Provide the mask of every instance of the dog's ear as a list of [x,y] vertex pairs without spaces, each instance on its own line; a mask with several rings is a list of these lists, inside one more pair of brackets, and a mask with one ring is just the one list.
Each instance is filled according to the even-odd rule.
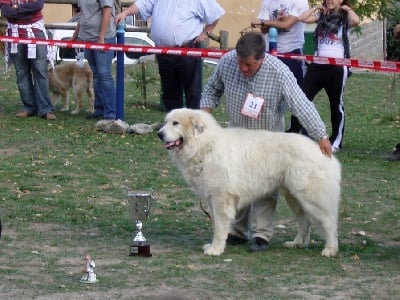
[[205,129],[205,125],[202,120],[198,115],[193,115],[191,119],[191,121],[193,129],[194,136],[196,137],[203,133]]

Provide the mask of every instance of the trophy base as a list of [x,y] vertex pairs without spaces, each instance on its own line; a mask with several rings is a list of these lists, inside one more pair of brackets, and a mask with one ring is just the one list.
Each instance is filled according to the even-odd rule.
[[134,244],[130,246],[130,256],[149,257],[153,256],[152,255],[150,252],[150,244],[147,243],[139,245],[140,244]]

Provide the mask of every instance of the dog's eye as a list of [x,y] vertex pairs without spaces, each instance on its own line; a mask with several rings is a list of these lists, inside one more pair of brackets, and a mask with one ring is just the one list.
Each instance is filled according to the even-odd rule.
[[173,126],[179,125],[179,122],[177,121],[173,121],[172,125],[173,123]]

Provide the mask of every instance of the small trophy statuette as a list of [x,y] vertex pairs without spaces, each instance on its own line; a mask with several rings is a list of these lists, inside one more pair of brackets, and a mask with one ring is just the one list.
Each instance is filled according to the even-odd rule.
[[143,226],[143,222],[149,217],[151,204],[151,199],[154,199],[151,193],[139,193],[129,192],[127,202],[128,200],[128,206],[130,210],[135,221],[136,225],[137,232],[130,247],[130,256],[152,257],[150,250],[150,245],[147,241],[143,234],[142,230]]
[[83,274],[80,280],[80,282],[85,283],[95,283],[99,280],[97,280],[97,276],[94,272],[95,266],[95,262],[92,260],[90,255],[86,255],[85,259],[84,260],[84,267],[82,271]]

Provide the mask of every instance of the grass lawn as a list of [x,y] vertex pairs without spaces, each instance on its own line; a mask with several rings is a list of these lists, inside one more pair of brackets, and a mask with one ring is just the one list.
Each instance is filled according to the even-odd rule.
[[[190,190],[175,167],[171,163],[165,149],[155,133],[144,135],[115,135],[94,131],[94,121],[85,119],[85,111],[74,116],[67,112],[56,112],[57,120],[49,121],[38,118],[18,119],[13,115],[22,108],[13,69],[0,83],[0,211],[3,224],[3,234],[0,244],[0,299],[307,299],[396,299],[400,288],[400,162],[389,162],[386,158],[400,139],[400,92],[398,75],[356,71],[349,80],[345,91],[346,129],[343,148],[337,155],[343,167],[342,199],[339,222],[339,256],[334,258],[321,257],[323,242],[314,231],[312,247],[305,249],[287,249],[282,246],[283,241],[294,238],[296,229],[293,217],[284,200],[280,199],[275,217],[277,227],[269,251],[250,255],[244,246],[228,246],[221,257],[203,256],[201,246],[211,240],[211,224],[199,205],[199,200]],[[149,63],[146,71],[147,87],[145,95],[141,90],[142,72],[141,66],[127,66],[125,74],[125,119],[129,124],[162,122],[165,113],[159,107],[159,82],[156,67]],[[149,258],[129,257],[129,246],[135,234],[135,227],[126,203],[127,191],[152,191],[155,198],[149,219],[144,225],[144,233],[151,244],[153,256]],[[95,261],[98,284],[79,283],[85,254],[90,254]],[[314,102],[329,128],[329,107],[325,94],[321,92]],[[221,124],[226,121],[223,106],[213,112]],[[208,77],[213,68],[205,66],[204,77]]]

